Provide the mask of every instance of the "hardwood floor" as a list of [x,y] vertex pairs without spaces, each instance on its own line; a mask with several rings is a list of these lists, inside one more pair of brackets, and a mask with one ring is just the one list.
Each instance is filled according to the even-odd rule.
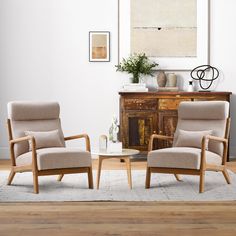
[[145,235],[166,235],[170,236],[174,235],[189,236],[202,235],[227,236],[236,235],[236,203],[175,203],[177,202],[160,203],[140,202],[136,203],[132,202],[95,202],[85,203],[72,202],[68,203],[29,203],[25,205],[20,203],[4,204],[0,204],[0,236],[16,236],[21,235],[25,236],[60,235],[66,236],[77,235],[81,235],[85,236],[90,235],[96,236],[109,235],[115,236],[122,235],[136,236]]
[[[112,236],[125,235],[130,236],[151,235],[166,235],[170,236],[175,235],[188,236],[203,235],[226,236],[236,235],[236,202],[230,202],[77,202],[31,203],[0,203],[0,236],[26,236],[57,235],[70,236],[75,235]],[[115,160],[109,160],[104,162],[103,169],[125,169],[125,164]],[[132,162],[132,169],[145,169],[145,162]],[[0,170],[9,169],[9,161],[0,161]],[[230,162],[227,166],[236,173],[236,162]],[[93,161],[93,167],[97,169],[97,161]]]

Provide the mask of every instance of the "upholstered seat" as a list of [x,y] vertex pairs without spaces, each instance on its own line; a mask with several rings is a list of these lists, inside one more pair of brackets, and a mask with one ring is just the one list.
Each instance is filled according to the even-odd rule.
[[[12,165],[11,172],[8,179],[8,185],[10,185],[16,173],[29,171],[33,172],[34,193],[39,193],[38,182],[38,176],[51,175],[59,175],[58,181],[61,181],[64,174],[81,173],[87,173],[89,188],[93,188],[92,164],[91,159],[89,135],[85,134],[82,134],[66,137],[65,138],[61,127],[60,114],[60,105],[56,102],[26,102],[17,101],[8,103],[8,127],[10,148]],[[85,138],[86,150],[75,148],[66,147],[66,141]]]
[[[175,168],[191,169],[195,169],[199,170],[200,169],[201,157],[201,149],[197,148],[185,147],[175,147],[171,148],[168,148],[156,150],[149,152],[148,157],[148,166],[153,167]],[[206,163],[208,164],[221,165],[222,161],[222,159],[218,154],[208,151],[206,151]]]
[[[36,151],[37,155],[37,160],[38,170],[58,169],[65,168],[71,168],[84,167],[91,166],[91,155],[88,151],[84,151],[80,149],[76,148],[66,148],[61,147],[57,148],[49,148],[39,149]],[[17,157],[16,162],[16,166],[28,165],[32,164],[32,152],[27,152]]]
[[[174,136],[169,136],[154,134],[150,137],[149,150],[147,162],[146,188],[150,188],[151,173],[173,173],[178,181],[180,179],[178,174],[196,175],[200,176],[199,192],[204,192],[204,183],[205,171],[221,171],[229,185],[230,179],[226,167],[226,163],[228,147],[228,141],[230,125],[229,110],[229,103],[225,101],[200,101],[190,102],[181,102],[178,111],[178,122]],[[173,141],[173,147],[169,148],[165,148],[157,150],[153,150],[153,145],[154,139],[171,140]]]

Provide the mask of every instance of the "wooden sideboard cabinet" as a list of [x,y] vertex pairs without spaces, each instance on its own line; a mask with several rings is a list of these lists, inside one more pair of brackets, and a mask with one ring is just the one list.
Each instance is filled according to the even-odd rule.
[[[178,114],[177,112],[180,102],[185,101],[204,101],[217,100],[230,101],[231,92],[146,92],[142,93],[126,92],[120,92],[120,137],[124,147],[137,149],[144,153],[147,152],[149,140],[151,135],[156,133],[171,136],[174,134],[176,127],[178,118]],[[173,144],[168,141],[156,141],[155,148],[162,148],[171,146]]]

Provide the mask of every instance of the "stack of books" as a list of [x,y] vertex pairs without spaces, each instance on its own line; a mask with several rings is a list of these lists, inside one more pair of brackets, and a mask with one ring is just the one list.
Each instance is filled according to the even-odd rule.
[[131,83],[123,85],[123,87],[121,91],[124,92],[148,92],[148,87],[147,89],[146,84],[142,83]]

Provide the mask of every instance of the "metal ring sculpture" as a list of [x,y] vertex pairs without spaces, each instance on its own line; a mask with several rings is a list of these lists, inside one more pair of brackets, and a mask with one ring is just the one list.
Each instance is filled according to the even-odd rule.
[[[213,83],[213,81],[217,79],[219,77],[219,73],[218,69],[210,65],[202,65],[193,69],[190,74],[193,79],[199,81],[199,86],[200,84],[201,89],[206,90],[210,88]],[[206,78],[206,71],[212,71],[212,78],[210,79]],[[209,83],[205,88],[204,85],[201,83],[204,81],[209,82]]]

